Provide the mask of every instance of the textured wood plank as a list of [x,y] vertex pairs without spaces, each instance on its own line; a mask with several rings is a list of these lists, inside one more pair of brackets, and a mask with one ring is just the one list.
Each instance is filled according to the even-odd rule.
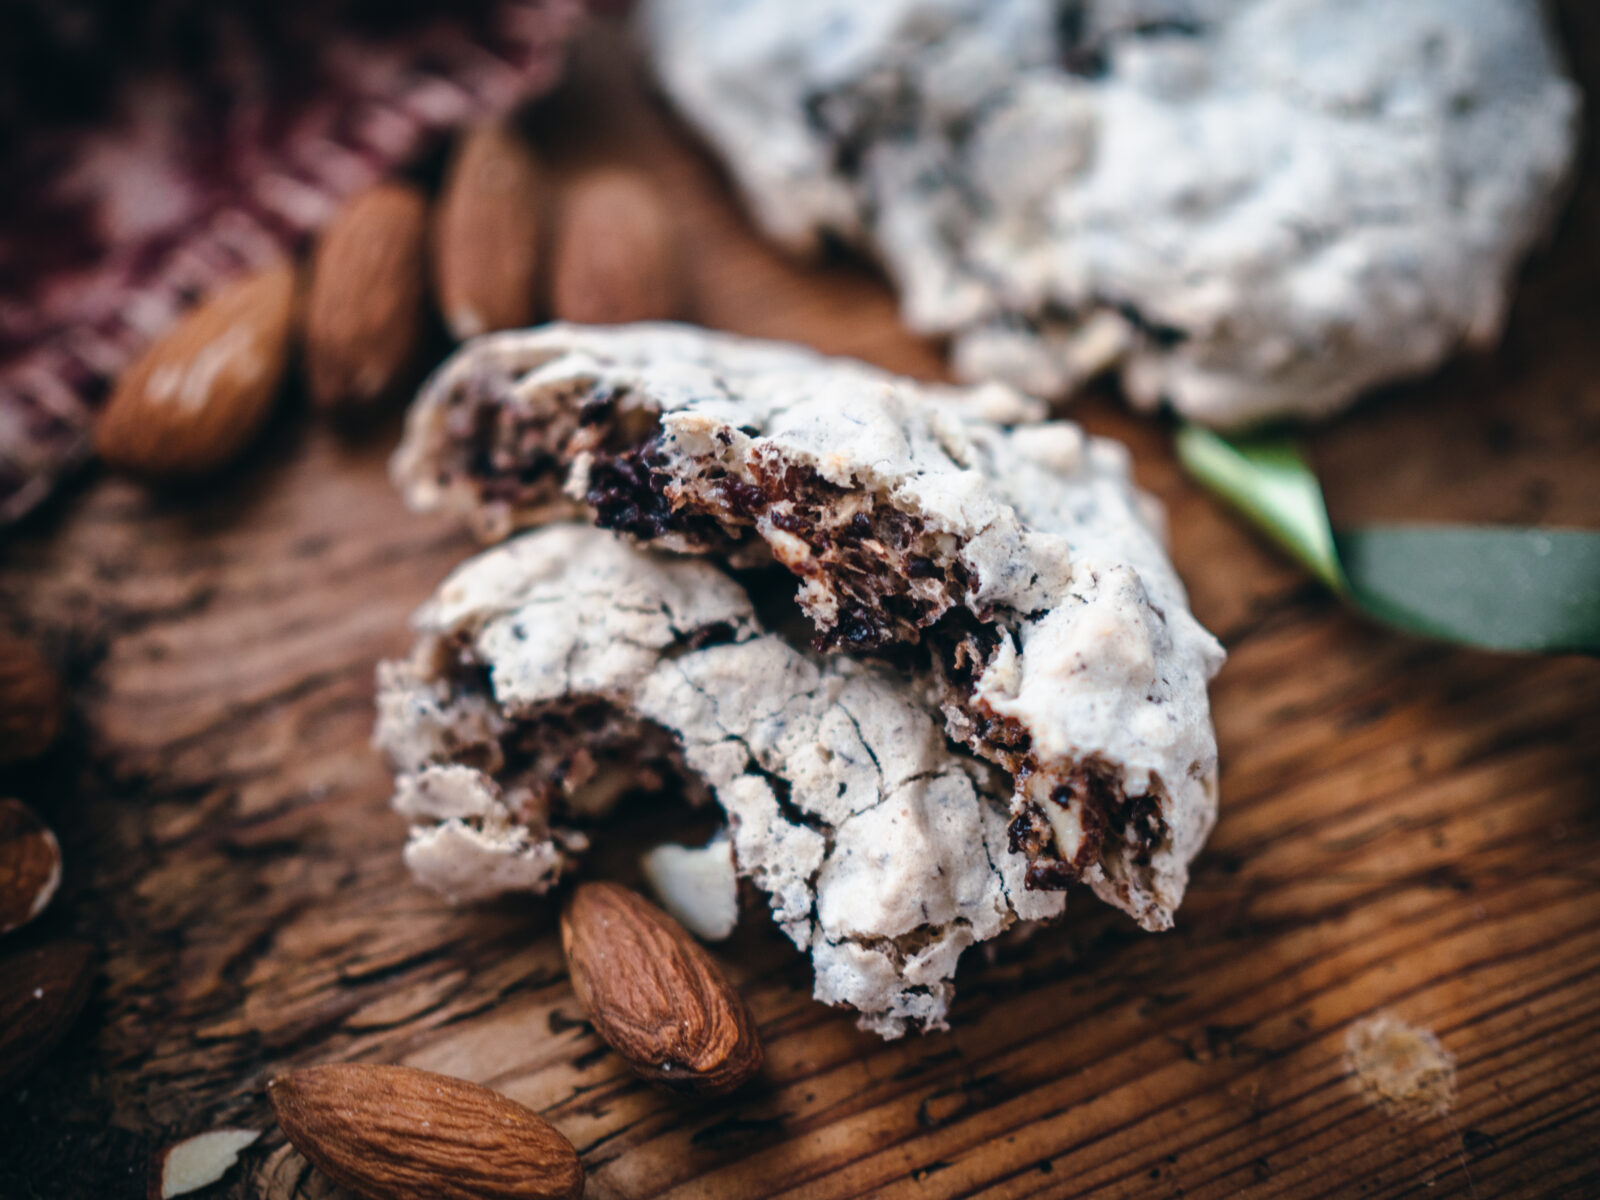
[[[77,1035],[18,1096],[0,1098],[0,1197],[139,1195],[146,1156],[168,1139],[228,1122],[269,1129],[219,1195],[285,1198],[335,1194],[272,1130],[261,1085],[283,1066],[351,1057],[412,1064],[485,1082],[549,1115],[583,1151],[594,1197],[1050,1197],[1582,1196],[1600,1192],[1600,672],[1590,660],[1491,657],[1396,638],[1349,616],[1179,477],[1163,429],[1100,397],[1076,410],[1088,426],[1131,443],[1142,479],[1169,503],[1177,559],[1201,615],[1232,653],[1213,691],[1223,760],[1224,813],[1173,934],[1148,936],[1081,894],[1059,927],[969,957],[950,1033],[883,1044],[810,1000],[807,966],[762,919],[749,919],[720,955],[743,986],[769,1049],[763,1078],[743,1096],[691,1105],[639,1086],[587,1028],[566,984],[550,902],[520,901],[456,912],[408,883],[398,861],[402,824],[386,811],[387,775],[369,747],[373,663],[406,645],[405,617],[471,545],[450,525],[406,516],[383,476],[395,422],[351,443],[289,412],[234,477],[206,489],[162,496],[99,478],[16,537],[0,561],[0,611],[37,632],[70,661],[78,706],[69,741],[45,763],[0,780],[50,816],[69,863],[63,892],[30,941],[76,930],[102,947],[102,978]],[[1554,248],[1531,268],[1505,349],[1369,403],[1314,438],[1336,515],[1349,519],[1411,516],[1600,525],[1599,171],[1592,162]],[[574,86],[536,122],[559,171],[619,159],[651,169],[686,228],[697,315],[711,326],[803,340],[924,377],[940,373],[937,350],[898,329],[888,291],[861,265],[781,261],[744,226],[715,169],[635,83],[614,39],[590,45]],[[1383,1008],[1435,1031],[1460,1068],[1454,1110],[1427,1121],[1378,1110],[1353,1085],[1342,1062],[1346,1028]],[[597,850],[594,873],[627,876],[638,847],[693,818],[668,807],[631,813]],[[1600,16],[1575,2],[1564,9],[1584,76],[1600,79]]]

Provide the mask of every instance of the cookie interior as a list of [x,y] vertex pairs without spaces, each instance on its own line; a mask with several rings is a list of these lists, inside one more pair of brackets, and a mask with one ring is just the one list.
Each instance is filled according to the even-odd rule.
[[[553,821],[593,819],[608,814],[623,796],[636,792],[658,792],[672,786],[697,805],[709,797],[709,791],[685,765],[676,738],[655,724],[630,715],[603,698],[578,695],[544,704],[490,728],[471,718],[457,723],[459,734],[451,739],[449,762],[480,770],[500,784],[509,813],[537,839],[549,838]],[[495,704],[488,673],[464,638],[442,639],[429,656],[434,662],[433,682],[444,690],[439,705],[444,714],[475,713]]]

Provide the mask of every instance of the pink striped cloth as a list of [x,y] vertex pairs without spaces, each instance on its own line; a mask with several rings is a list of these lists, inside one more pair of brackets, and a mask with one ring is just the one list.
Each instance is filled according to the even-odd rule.
[[[197,298],[234,275],[301,246],[344,198],[411,157],[438,132],[473,116],[504,109],[555,84],[567,42],[583,19],[583,0],[484,0],[480,4],[366,3],[361,0],[276,0],[271,4],[183,0],[140,4],[133,0],[10,0],[0,18],[0,109],[0,155],[8,185],[0,191],[0,523],[11,523],[38,505],[89,453],[91,420],[117,372]],[[75,7],[93,33],[98,19],[115,25],[101,54],[53,36],[49,23]],[[73,86],[73,70],[101,86],[99,97]]]

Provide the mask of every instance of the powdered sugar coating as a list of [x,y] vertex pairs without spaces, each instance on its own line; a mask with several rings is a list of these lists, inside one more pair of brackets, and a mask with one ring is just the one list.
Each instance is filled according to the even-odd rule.
[[[483,869],[483,858],[467,831],[501,789],[492,772],[454,759],[477,757],[437,735],[435,687],[463,662],[487,670],[488,692],[455,704],[475,729],[485,704],[495,720],[511,726],[551,705],[598,700],[674,735],[686,767],[705,782],[726,812],[738,868],[768,893],[779,926],[814,960],[817,999],[859,1009],[863,1026],[886,1036],[944,1025],[956,962],[964,947],[996,936],[1017,921],[1054,917],[1064,908],[1060,893],[1031,892],[1023,885],[1021,860],[1006,851],[1004,788],[990,769],[949,747],[912,683],[840,656],[820,660],[761,630],[739,587],[707,561],[650,555],[587,527],[557,525],[512,540],[463,565],[416,616],[420,645],[410,664],[386,667],[380,677],[379,743],[397,764],[397,807],[440,823],[420,828],[432,873],[425,882]],[[540,890],[552,881],[503,871],[494,882]],[[448,780],[454,799],[418,805],[415,796]],[[454,859],[461,869],[453,874],[435,859]]]
[[647,0],[640,21],[663,90],[723,157],[760,225],[785,245],[809,248],[828,232],[864,246],[882,261],[900,291],[902,316],[919,333],[951,336],[953,367],[966,378],[999,378],[1044,395],[1064,394],[1101,369],[1120,369],[1124,390],[1141,406],[1167,400],[1190,417],[1222,425],[1335,411],[1375,384],[1429,370],[1464,342],[1483,346],[1499,337],[1515,268],[1553,216],[1575,154],[1580,92],[1562,71],[1537,0],[874,0]]

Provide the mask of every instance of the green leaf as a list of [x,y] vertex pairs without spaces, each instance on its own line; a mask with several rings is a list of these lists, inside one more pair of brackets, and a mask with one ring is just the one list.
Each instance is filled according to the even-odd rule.
[[1532,528],[1429,525],[1360,527],[1337,535],[1337,544],[1356,604],[1388,624],[1420,634],[1497,650],[1600,653],[1600,533]]
[[1286,437],[1259,437],[1234,442],[1199,426],[1184,423],[1177,432],[1176,448],[1179,461],[1194,478],[1237,508],[1291,556],[1336,592],[1345,593],[1346,586],[1320,486],[1296,444]]
[[1380,525],[1333,532],[1318,481],[1295,444],[1285,438],[1261,437],[1232,441],[1194,425],[1182,425],[1175,440],[1179,460],[1194,478],[1231,504],[1321,580],[1375,620],[1412,633],[1495,650],[1600,654],[1600,532],[1460,525]]

